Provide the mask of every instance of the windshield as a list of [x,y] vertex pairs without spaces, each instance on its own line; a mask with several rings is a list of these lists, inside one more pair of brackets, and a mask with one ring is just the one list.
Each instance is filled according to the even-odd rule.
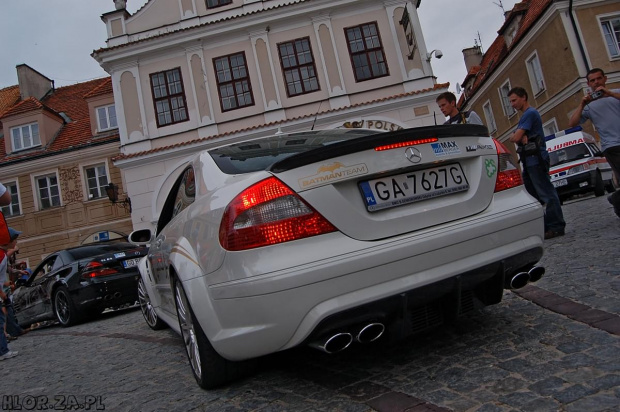
[[582,158],[591,157],[590,151],[588,149],[585,144],[577,144],[560,149],[555,151],[549,152],[550,158],[550,166],[556,166],[562,164],[571,162]]

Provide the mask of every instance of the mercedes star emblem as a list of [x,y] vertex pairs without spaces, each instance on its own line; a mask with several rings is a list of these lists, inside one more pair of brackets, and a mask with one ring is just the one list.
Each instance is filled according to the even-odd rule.
[[413,147],[408,147],[406,150],[405,155],[407,159],[411,162],[415,164],[419,163],[422,159],[420,151],[417,148]]

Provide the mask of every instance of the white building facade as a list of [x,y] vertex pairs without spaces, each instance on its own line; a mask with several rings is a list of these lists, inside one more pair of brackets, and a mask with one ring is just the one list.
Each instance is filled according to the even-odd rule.
[[436,97],[447,89],[450,84],[436,84],[417,13],[421,1],[315,0],[150,0],[132,16],[126,11],[124,1],[115,0],[117,10],[102,15],[108,31],[107,47],[94,51],[93,56],[112,78],[122,151],[113,162],[122,172],[124,184],[132,203],[132,220],[135,229],[152,226],[158,215],[155,196],[166,174],[188,155],[224,143],[284,132],[351,127],[391,130],[444,123],[435,101]]

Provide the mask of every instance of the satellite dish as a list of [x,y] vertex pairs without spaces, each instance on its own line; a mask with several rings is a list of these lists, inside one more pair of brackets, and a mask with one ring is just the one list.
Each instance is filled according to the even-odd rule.
[[460,84],[458,83],[456,83],[456,88],[457,94],[461,94],[462,90]]

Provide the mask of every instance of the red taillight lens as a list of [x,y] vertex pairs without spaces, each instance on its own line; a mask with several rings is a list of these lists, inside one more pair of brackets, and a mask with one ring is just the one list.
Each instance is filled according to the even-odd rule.
[[506,147],[500,142],[494,139],[493,140],[497,149],[498,159],[498,165],[499,169],[497,173],[496,185],[494,191],[498,192],[515,187],[523,184],[521,173],[515,164],[514,164],[512,155]]
[[336,231],[335,227],[306,203],[288,187],[275,177],[270,177],[248,188],[235,197],[226,208],[221,224],[219,235],[221,245],[224,249],[235,251],[248,249],[290,241]]
[[119,273],[118,271],[112,268],[105,266],[99,262],[89,262],[83,270],[81,277],[85,279],[92,279],[98,277],[111,275]]

